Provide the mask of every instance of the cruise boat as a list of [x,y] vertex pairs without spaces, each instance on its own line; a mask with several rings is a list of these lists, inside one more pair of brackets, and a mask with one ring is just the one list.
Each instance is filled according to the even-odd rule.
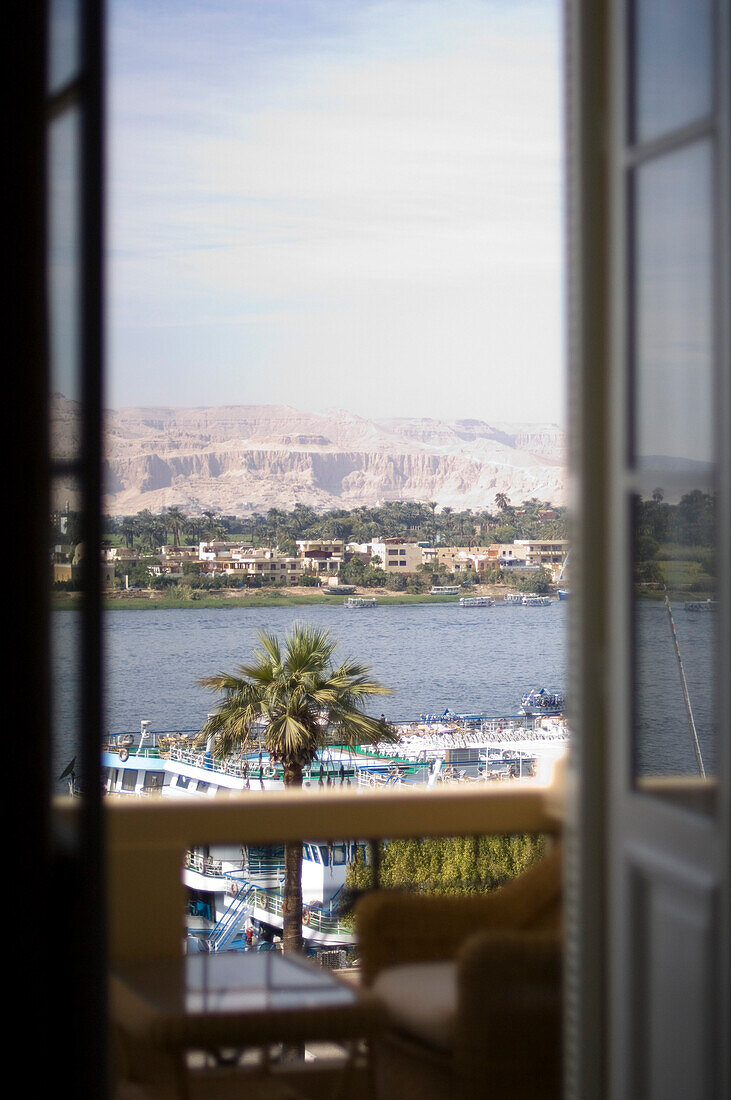
[[458,595],[460,590],[460,585],[433,585],[430,589],[430,594],[435,595]]
[[522,604],[524,598],[522,594],[518,593],[507,593],[503,598],[503,602],[508,603],[518,604]]
[[[566,741],[565,725],[548,728],[550,710],[541,710],[541,718],[468,720],[468,716],[445,713],[437,728],[416,723],[397,725],[401,742],[359,749],[333,745],[322,749],[304,775],[303,788],[375,788],[420,786],[431,790],[443,784],[522,779],[541,774]],[[102,748],[102,778],[108,798],[146,797],[208,799],[243,791],[251,798],[266,797],[266,791],[284,789],[282,768],[268,755],[262,738],[262,749],[217,760],[195,731],[174,734],[151,731],[149,722],[142,722],[139,734],[126,733],[107,737]],[[186,944],[188,952],[240,950],[249,946],[248,932],[253,929],[264,943],[282,932],[283,848],[215,844],[188,849],[180,873],[187,891]],[[326,844],[307,839],[303,844],[302,882],[304,903],[303,938],[311,950],[345,950],[354,942],[352,924],[340,919],[339,900],[358,845],[350,842]]]
[[[150,722],[142,722],[139,734],[126,733],[107,737],[102,747],[102,781],[108,798],[151,797],[206,799],[244,791],[253,798],[265,797],[268,790],[284,789],[282,767],[271,760],[265,749],[218,760],[195,733],[161,733],[150,730]],[[283,849],[214,845],[187,850],[181,875],[187,890],[187,950],[192,951],[225,951],[245,948],[247,928],[253,928],[267,941],[282,929]],[[338,913],[338,896],[345,884],[348,865],[355,858],[355,844],[322,844],[308,840],[303,845],[302,887],[304,900],[303,935],[306,944],[316,950],[346,948],[354,942],[352,924],[342,922]],[[304,788],[362,787],[427,781],[428,765],[363,750],[334,746],[321,750],[304,776]]]
[[717,600],[707,599],[703,601],[687,601],[682,605],[684,610],[691,612],[698,612],[713,611],[717,610],[718,604]]
[[492,597],[488,596],[476,596],[474,597],[461,597],[459,601],[460,605],[467,608],[476,607],[489,607],[494,605],[494,601]]
[[377,606],[377,601],[375,597],[363,597],[349,596],[344,602],[344,606],[349,609],[374,608]]
[[521,710],[525,715],[536,716],[550,716],[561,715],[565,708],[565,697],[561,692],[549,691],[542,688],[529,691],[521,698]]
[[548,606],[552,603],[550,597],[543,595],[534,595],[524,595],[520,601],[522,605],[527,607]]

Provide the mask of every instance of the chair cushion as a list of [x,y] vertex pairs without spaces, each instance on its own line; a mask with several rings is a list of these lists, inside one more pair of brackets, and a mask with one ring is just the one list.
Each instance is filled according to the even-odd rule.
[[378,974],[371,989],[387,1011],[393,1025],[430,1046],[446,1050],[453,1046],[457,1011],[457,970],[454,961],[405,964],[386,968]]

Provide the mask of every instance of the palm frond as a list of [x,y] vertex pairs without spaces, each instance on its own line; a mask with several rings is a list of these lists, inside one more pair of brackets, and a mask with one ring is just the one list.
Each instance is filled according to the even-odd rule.
[[329,728],[348,744],[385,742],[398,740],[392,727],[365,714],[361,707],[368,697],[390,694],[390,690],[371,678],[368,666],[352,660],[344,661],[335,669],[330,662],[337,645],[329,631],[307,624],[295,624],[286,638],[283,649],[276,636],[265,631],[258,633],[258,645],[251,662],[238,666],[236,674],[219,673],[199,680],[201,685],[225,696],[201,729],[201,735],[207,738],[213,735],[216,754],[222,756],[253,743],[252,729],[257,722],[265,725],[264,741],[271,756],[283,764],[301,767],[311,764],[318,749],[326,743]]

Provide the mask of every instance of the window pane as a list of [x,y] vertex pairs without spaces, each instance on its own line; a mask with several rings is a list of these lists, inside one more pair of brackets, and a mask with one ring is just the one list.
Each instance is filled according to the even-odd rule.
[[703,141],[640,166],[636,178],[635,276],[636,280],[635,352],[635,456],[639,465],[689,471],[707,468],[713,457],[712,375],[713,371],[713,327],[712,150],[709,142]]
[[711,110],[713,101],[712,0],[636,0],[635,9],[635,98],[635,136],[638,141],[649,140],[701,117]]
[[679,776],[695,780],[716,774],[717,678],[716,652],[718,612],[716,586],[715,497],[698,488],[673,499],[659,487],[644,499],[636,498],[634,516],[634,578],[635,600],[634,629],[634,709],[636,777],[655,792],[708,809],[708,787],[702,783],[677,783]]
[[51,426],[51,456],[54,461],[73,459],[79,452],[80,349],[79,330],[80,306],[80,248],[79,193],[80,116],[78,110],[69,110],[54,121],[49,129],[48,148],[49,193],[48,255],[50,359],[52,405]]

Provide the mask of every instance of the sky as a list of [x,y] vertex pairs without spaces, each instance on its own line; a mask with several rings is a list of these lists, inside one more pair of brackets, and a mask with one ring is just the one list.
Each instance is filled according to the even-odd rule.
[[108,123],[108,406],[166,405],[285,404],[311,412],[340,407],[364,416],[474,417],[494,421],[565,421],[560,44],[559,0],[110,0]]

